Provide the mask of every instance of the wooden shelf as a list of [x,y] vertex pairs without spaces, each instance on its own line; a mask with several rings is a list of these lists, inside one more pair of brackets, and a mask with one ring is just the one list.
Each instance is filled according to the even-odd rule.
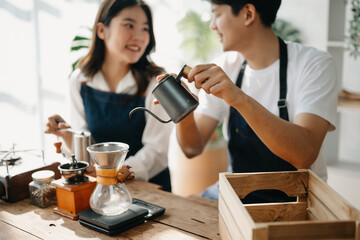
[[351,173],[360,177],[360,163],[351,162],[347,161],[339,160],[338,161],[329,163],[327,163],[327,165],[329,168],[338,170],[343,171],[349,173]]
[[338,106],[351,108],[360,109],[360,101],[358,100],[352,100],[346,99],[339,97],[338,102]]
[[343,91],[339,93],[338,102],[338,106],[343,107],[351,108],[356,109],[360,109],[360,95],[358,94],[352,94],[345,91]]

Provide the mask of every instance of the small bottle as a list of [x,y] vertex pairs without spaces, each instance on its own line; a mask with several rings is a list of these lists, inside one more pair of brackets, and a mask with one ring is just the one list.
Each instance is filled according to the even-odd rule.
[[31,202],[32,204],[41,208],[45,208],[49,206],[57,203],[56,196],[56,187],[51,185],[51,183],[53,180],[55,175],[53,171],[49,170],[42,170],[33,173],[32,176],[33,181],[29,183],[29,190]]

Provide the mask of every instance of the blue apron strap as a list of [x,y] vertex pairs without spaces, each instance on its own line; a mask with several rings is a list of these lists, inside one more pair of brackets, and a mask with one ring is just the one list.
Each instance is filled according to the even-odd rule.
[[[279,114],[280,118],[285,119],[283,120],[289,121],[287,106],[286,102],[287,86],[287,65],[288,61],[287,52],[287,47],[284,41],[279,37],[278,38],[279,42],[280,54],[280,90],[280,94],[278,102]],[[236,86],[240,87],[241,89],[243,77],[247,62],[245,60],[242,65],[236,82]]]
[[288,62],[287,47],[284,41],[279,37],[278,38],[279,42],[280,54],[280,94],[278,104],[280,117],[285,120],[289,121],[287,106],[286,102],[287,86],[287,66]]
[[[286,161],[280,158],[271,152],[257,136],[238,111],[232,107],[230,107],[229,124],[229,140],[228,144],[234,172],[284,171],[296,170],[296,168]],[[280,94],[278,103],[279,111],[279,116],[283,119],[289,121],[286,103],[286,95],[287,87],[286,82],[287,78],[286,74],[287,70],[287,48],[285,43],[279,38],[280,66]],[[243,203],[277,202],[290,201],[297,200],[294,198],[290,198],[283,192],[275,190],[261,190],[251,193],[242,199]],[[236,83],[239,88],[241,88],[243,77],[247,63],[245,60],[241,67]]]

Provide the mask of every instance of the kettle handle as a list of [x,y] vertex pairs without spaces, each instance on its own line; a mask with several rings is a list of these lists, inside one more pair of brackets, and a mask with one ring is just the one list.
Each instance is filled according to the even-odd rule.
[[139,110],[142,110],[147,112],[159,121],[163,123],[168,123],[172,121],[172,119],[170,119],[166,121],[161,119],[152,112],[149,110],[143,107],[137,107],[133,109],[132,109],[129,114],[129,117],[130,119],[134,112],[135,112]]
[[176,80],[177,83],[181,84],[181,80],[180,80],[183,75],[186,78],[188,78],[188,74],[192,68],[186,65],[184,65],[177,76],[175,80]]

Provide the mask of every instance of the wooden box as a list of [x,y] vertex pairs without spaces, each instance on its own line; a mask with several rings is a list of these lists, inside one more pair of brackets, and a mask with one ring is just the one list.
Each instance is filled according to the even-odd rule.
[[26,158],[21,162],[23,163],[10,166],[9,167],[10,170],[9,173],[6,171],[6,167],[0,165],[0,198],[6,201],[11,203],[19,201],[24,199],[29,198],[29,184],[32,180],[32,174],[37,171],[44,170],[52,170],[55,174],[55,179],[60,178],[60,173],[57,167],[61,164],[59,162],[55,162],[45,166],[43,160],[39,158]]
[[[282,172],[256,173],[220,173],[219,178],[219,186],[220,190],[219,199],[219,228],[222,239],[251,240],[266,240],[275,239],[286,240],[303,239],[313,239],[332,240],[337,239],[360,240],[360,212],[349,204],[338,194],[333,190],[315,174],[310,170],[298,170],[300,171]],[[288,196],[297,197],[297,202],[256,204],[244,204],[240,201],[249,193],[261,189],[276,189],[285,192]],[[354,191],[360,191],[360,186],[347,186],[354,188]]]

